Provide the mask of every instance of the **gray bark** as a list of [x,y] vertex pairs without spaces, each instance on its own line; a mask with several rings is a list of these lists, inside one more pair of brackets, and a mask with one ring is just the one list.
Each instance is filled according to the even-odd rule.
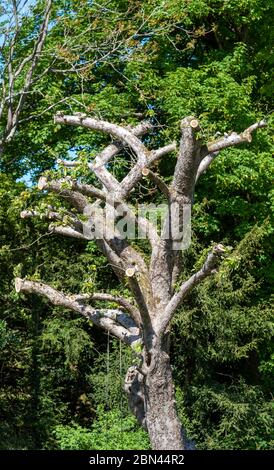
[[147,369],[147,373],[142,373],[135,367],[130,367],[125,378],[125,390],[128,396],[129,407],[139,422],[148,432],[153,450],[171,450],[194,449],[194,443],[188,440],[177,413],[171,367],[168,353],[161,348],[159,350],[155,349],[151,360],[152,367]]
[[168,354],[160,350],[154,352],[152,360],[154,361],[153,367],[148,373],[145,379],[146,423],[151,442],[153,449],[160,450],[166,449],[171,450],[179,450],[184,448],[183,436],[182,431],[182,427],[176,411],[173,380],[172,379],[172,373]]

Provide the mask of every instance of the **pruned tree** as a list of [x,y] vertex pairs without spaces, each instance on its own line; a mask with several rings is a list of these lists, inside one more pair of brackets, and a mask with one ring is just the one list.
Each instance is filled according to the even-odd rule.
[[[73,310],[131,347],[139,358],[139,365],[130,367],[125,378],[125,390],[128,395],[130,408],[140,422],[148,431],[153,449],[185,449],[195,447],[186,437],[176,411],[169,348],[169,333],[173,316],[183,303],[188,293],[206,278],[216,273],[227,248],[219,243],[210,250],[201,268],[190,277],[179,284],[180,274],[182,270],[182,253],[177,243],[181,241],[180,234],[184,225],[183,210],[192,204],[195,187],[200,176],[207,170],[214,159],[225,148],[251,141],[254,130],[267,126],[265,120],[255,123],[241,133],[234,132],[209,143],[204,143],[200,135],[199,121],[194,117],[186,117],[181,122],[181,139],[179,145],[172,143],[156,150],[149,150],[140,137],[154,128],[152,124],[144,122],[135,127],[126,127],[78,114],[68,115],[58,113],[55,117],[55,122],[62,125],[80,127],[109,134],[115,140],[98,154],[87,166],[97,179],[98,185],[94,186],[68,176],[56,180],[42,175],[38,183],[38,189],[55,193],[66,201],[74,209],[60,211],[50,208],[46,215],[51,221],[49,231],[62,235],[89,241],[93,230],[94,239],[121,283],[131,291],[132,299],[105,292],[71,295],[57,290],[43,283],[25,279],[17,278],[15,284],[17,292],[42,295],[55,305]],[[129,203],[131,193],[141,180],[143,185],[148,180],[153,181],[166,200],[167,210],[161,233],[147,216],[137,217]],[[133,242],[123,236],[121,225],[115,225],[113,231],[104,229],[109,223],[108,216],[110,208],[116,221],[126,212],[129,221],[136,225],[141,232],[147,234],[150,253],[149,257],[134,246]],[[119,182],[110,171],[110,160],[126,147],[135,154],[135,162],[124,178]],[[177,152],[177,159],[171,185],[167,185],[153,169],[153,164],[171,152]],[[27,210],[21,213],[22,218],[39,216],[38,210]],[[63,166],[77,166],[78,162],[62,161]],[[98,301],[106,303],[106,309],[96,306]],[[109,303],[117,305],[117,309],[107,307]],[[174,203],[179,210],[172,210]]]

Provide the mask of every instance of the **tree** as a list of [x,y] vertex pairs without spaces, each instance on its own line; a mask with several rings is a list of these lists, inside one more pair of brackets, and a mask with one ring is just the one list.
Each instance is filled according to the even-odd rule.
[[[265,119],[253,124],[240,133],[233,132],[207,143],[203,140],[199,120],[192,116],[184,118],[181,122],[181,135],[180,144],[172,143],[155,150],[149,150],[139,137],[153,129],[152,123],[144,122],[135,127],[125,127],[105,121],[88,117],[83,114],[66,115],[61,112],[55,116],[56,124],[81,127],[111,135],[115,140],[97,155],[88,165],[95,183],[86,185],[81,177],[81,166],[78,161],[67,161],[59,162],[65,170],[79,168],[78,178],[72,175],[63,175],[60,179],[50,175],[42,176],[38,183],[38,189],[56,193],[66,201],[64,207],[47,209],[45,214],[52,222],[49,227],[51,232],[83,240],[93,237],[120,281],[132,296],[115,296],[108,292],[69,294],[57,290],[46,284],[17,277],[15,283],[17,292],[38,294],[46,297],[53,303],[81,314],[103,329],[130,346],[139,358],[139,364],[129,368],[125,380],[125,390],[128,395],[130,407],[140,423],[147,429],[153,449],[173,449],[192,448],[193,444],[186,437],[176,411],[169,353],[169,337],[171,320],[190,292],[206,278],[217,272],[219,264],[227,250],[221,243],[212,247],[200,268],[190,277],[181,283],[180,276],[184,258],[180,251],[182,239],[181,233],[187,224],[184,214],[192,205],[196,183],[220,152],[228,147],[251,142],[253,132],[266,126]],[[135,188],[140,181],[152,181],[166,198],[167,210],[161,235],[147,215],[137,216],[128,202]],[[112,159],[126,147],[133,153],[136,160],[121,182],[110,171]],[[167,185],[153,168],[156,162],[171,152],[177,152],[177,159],[171,183]],[[148,246],[142,240],[133,242],[123,236],[124,224],[131,224],[148,237]],[[38,210],[28,210],[21,213],[24,218],[40,215]],[[108,302],[106,308],[90,305],[96,302]],[[110,225],[109,213],[116,223],[113,231]],[[113,303],[121,308],[112,308]]]
[[[60,153],[60,139],[54,140],[55,132],[52,120],[47,127],[48,112],[65,101],[71,110],[76,105],[85,108],[82,96],[84,92],[81,82],[93,69],[100,66],[109,59],[124,54],[134,33],[134,29],[129,31],[115,29],[115,23],[123,15],[129,15],[126,4],[121,6],[121,12],[108,10],[105,4],[91,6],[89,1],[69,2],[46,0],[29,1],[9,0],[0,3],[0,79],[1,83],[0,98],[0,160],[1,169],[18,177],[26,172],[36,170],[38,166],[50,166],[55,160],[44,162],[42,158],[48,149],[49,134],[51,138],[51,153],[54,153],[54,142]],[[78,16],[84,18],[81,22],[75,18],[75,7]],[[20,142],[20,156],[17,150],[17,137]]]
[[[34,16],[32,18],[32,23],[29,28],[28,21],[28,17],[24,9],[26,3],[23,5],[14,0],[5,4],[4,8],[1,4],[2,23],[0,55],[1,53],[1,65],[0,69],[1,83],[0,110],[0,116],[2,130],[0,140],[0,155],[2,155],[4,150],[5,145],[11,142],[17,130],[25,101],[28,94],[33,92],[35,85],[48,71],[50,67],[45,67],[39,68],[42,53],[48,30],[52,3],[52,0],[47,0],[41,13],[38,6]],[[39,12],[42,17],[42,19],[39,18]]]

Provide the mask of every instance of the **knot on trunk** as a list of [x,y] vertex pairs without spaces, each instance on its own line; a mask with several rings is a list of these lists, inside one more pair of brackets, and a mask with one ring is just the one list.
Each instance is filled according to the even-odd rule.
[[132,412],[136,417],[139,423],[146,429],[145,403],[144,386],[144,377],[138,370],[136,366],[130,366],[126,374],[124,385],[124,389],[128,396],[129,407]]

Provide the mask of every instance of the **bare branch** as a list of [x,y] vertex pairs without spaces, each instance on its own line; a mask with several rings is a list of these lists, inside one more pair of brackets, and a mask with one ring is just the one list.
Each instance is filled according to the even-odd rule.
[[[94,236],[96,242],[108,259],[117,275],[120,279],[124,279],[124,274],[128,266],[134,264],[138,270],[138,278],[143,279],[142,284],[144,288],[140,288],[139,281],[136,277],[129,281],[132,288],[136,295],[136,301],[140,308],[142,317],[148,321],[148,308],[147,303],[151,297],[149,293],[149,279],[147,271],[147,267],[142,256],[124,240],[120,238],[120,234],[115,231],[113,234],[113,226],[112,228],[110,240],[106,240],[106,225],[108,221],[105,216],[104,211],[96,211],[95,205],[92,215],[92,225],[95,231]],[[66,197],[76,207],[81,211],[87,206],[87,199],[79,192],[66,189],[62,189],[60,182],[56,181],[48,182],[46,178],[42,177],[39,181],[39,189],[50,189],[58,193],[63,197]],[[50,231],[55,233],[80,239],[90,239],[89,234],[86,236],[84,232],[78,231],[71,227],[50,224]],[[144,218],[138,222],[140,227],[146,230],[149,221]],[[154,240],[157,235],[156,231],[153,232],[149,226],[149,234]],[[128,213],[135,220],[134,214]],[[121,207],[123,211],[123,203],[120,204]],[[128,210],[127,205],[124,210]]]
[[10,55],[11,59],[9,61],[9,93],[10,97],[9,106],[9,111],[6,129],[4,138],[5,142],[9,142],[15,134],[18,124],[21,111],[25,100],[26,94],[30,88],[32,82],[32,78],[34,73],[42,51],[46,37],[47,33],[52,3],[52,0],[47,0],[43,19],[38,37],[35,43],[31,57],[27,62],[31,62],[30,66],[26,74],[23,85],[20,91],[19,99],[15,110],[13,110],[13,97],[14,81],[15,77],[12,68],[12,52]]
[[[135,132],[126,128],[108,122],[86,117],[82,115],[66,116],[61,113],[55,116],[55,122],[72,125],[86,127],[90,129],[97,130],[111,135],[118,139],[122,142],[123,146],[127,145],[134,151],[137,156],[137,161],[139,180],[141,179],[142,175],[139,171],[146,166],[150,153],[141,141],[136,136],[136,129],[141,134],[147,130],[148,126],[147,124],[141,124],[135,128]],[[97,156],[94,162],[88,164],[89,167],[95,174],[108,191],[115,192],[118,199],[123,199],[130,191],[134,187],[136,176],[135,167],[124,180],[120,183],[110,173],[104,165],[112,156],[120,150],[120,148],[111,146]]]
[[223,137],[215,142],[211,142],[207,144],[207,148],[210,153],[217,152],[226,148],[248,142],[249,144],[252,140],[252,132],[260,128],[263,128],[267,126],[266,120],[262,120],[256,123],[255,123],[246,129],[240,134],[233,132],[229,135]]
[[[9,45],[9,51],[8,58],[6,66],[8,73],[8,98],[7,96],[8,104],[7,121],[6,125],[5,134],[7,134],[12,127],[13,119],[13,114],[14,92],[14,80],[15,80],[13,68],[13,56],[17,37],[20,30],[18,17],[18,13],[17,4],[15,0],[12,1],[13,9],[13,15],[15,22],[15,30],[12,38]],[[3,82],[4,80],[4,74],[3,76]]]
[[[138,275],[142,277],[146,275],[147,267],[141,255],[135,250],[124,240],[119,237],[119,233],[115,232],[111,232],[111,240],[106,240],[105,224],[108,222],[104,217],[104,213],[97,211],[94,204],[94,210],[92,223],[95,231],[94,236],[96,242],[107,258],[119,279],[123,280],[125,272],[129,263],[134,263],[135,266],[138,266]],[[48,182],[46,178],[42,177],[39,181],[39,188],[44,189],[49,188],[58,193],[63,197],[67,197],[70,202],[82,212],[88,201],[78,192],[60,188],[60,184],[58,181]],[[49,228],[51,232],[80,239],[86,240],[90,240],[89,233],[87,237],[82,231],[78,231],[71,227],[51,224]],[[137,296],[136,300],[141,302],[141,308],[147,311],[146,301],[143,296],[142,291],[139,286],[136,278],[130,282],[134,287]],[[149,282],[147,278],[146,283],[149,290]],[[85,199],[83,201],[81,197]]]
[[[116,192],[118,199],[124,199],[134,187],[142,178],[142,171],[145,167],[150,165],[162,156],[175,150],[177,145],[173,143],[155,151],[149,152],[144,145],[136,136],[144,133],[152,127],[149,123],[142,123],[131,130],[103,121],[96,120],[82,115],[66,116],[61,113],[55,116],[55,122],[80,126],[108,133],[121,140],[122,144],[116,143],[112,144],[99,154],[93,163],[89,163],[88,166],[96,175],[102,183],[108,190]],[[127,145],[137,154],[137,163],[120,184],[108,171],[104,165],[116,154],[126,145]],[[62,162],[65,166],[72,167],[77,165],[77,162]]]
[[[110,161],[113,157],[114,156],[121,151],[124,147],[123,143],[119,142],[113,142],[113,143],[106,147],[102,152],[98,154],[94,162],[96,166],[103,165],[104,165]],[[139,137],[145,134],[150,130],[153,129],[153,125],[146,121],[137,125],[136,127],[132,128],[129,127],[130,132],[132,132],[135,136]]]
[[58,225],[50,224],[48,228],[50,233],[60,234],[61,235],[79,239],[84,240],[89,240],[89,238],[87,237],[82,233],[78,231],[71,227],[67,226]]
[[[52,210],[52,206],[49,206],[48,210],[44,211],[45,212],[40,212],[36,210],[25,210],[20,213],[20,217],[24,219],[27,218],[39,218],[57,221],[61,222],[65,225],[62,225],[63,229],[65,227],[70,230],[62,232],[63,235],[72,236],[76,230],[75,238],[79,238],[79,233],[81,234],[83,231],[83,222],[78,219],[75,214],[69,211],[62,211],[62,213]],[[51,224],[49,228],[50,233],[60,233],[60,230],[56,229],[57,225]],[[68,224],[70,224],[68,228]]]
[[143,172],[144,168],[147,168],[153,164],[156,160],[165,155],[175,150],[176,148],[176,144],[172,143],[160,149],[150,152],[148,156],[146,161],[142,163],[142,164],[138,161],[123,180],[120,185],[120,189],[119,196],[125,199],[130,192],[143,177]]
[[173,315],[189,292],[196,286],[204,279],[209,276],[216,273],[220,260],[224,255],[226,251],[224,246],[221,244],[217,244],[208,255],[206,260],[204,264],[201,269],[182,284],[179,290],[171,299],[166,307],[163,315],[161,315],[157,321],[157,329],[162,335],[165,331]]
[[[97,155],[93,163],[88,163],[88,167],[93,171],[95,166],[97,168],[105,165],[117,154],[124,148],[124,143],[116,141],[109,145]],[[153,129],[153,125],[146,121],[137,125],[136,127],[132,128],[129,127],[129,130],[136,136],[141,136],[146,133],[150,130]],[[75,167],[80,165],[80,162],[76,160],[72,161],[67,161],[59,159],[57,161],[58,164],[61,164],[67,167]]]
[[[62,196],[68,197],[71,199],[73,193],[74,200],[78,193],[97,198],[107,203],[107,206],[112,206],[115,210],[116,216],[126,216],[128,221],[137,226],[144,235],[148,237],[152,244],[158,239],[157,229],[145,217],[136,217],[133,211],[125,202],[114,199],[110,193],[110,195],[91,185],[83,184],[76,181],[69,177],[66,177],[59,180],[48,181],[45,177],[40,177],[38,184],[38,189],[48,189],[58,193]],[[68,189],[64,189],[67,184],[70,188],[68,195]],[[88,201],[85,201],[87,208]]]
[[123,327],[127,329],[130,333],[132,335],[135,337],[137,336],[140,342],[140,335],[139,328],[133,319],[124,312],[120,310],[112,309],[105,309],[104,312],[104,316],[111,319],[116,322]]
[[34,210],[25,210],[20,213],[20,217],[24,219],[26,218],[41,217],[46,218],[50,220],[62,220],[63,218],[63,216],[57,212],[49,210],[48,212],[44,213]]
[[59,159],[59,157],[56,161],[57,164],[60,165],[61,165],[67,168],[71,168],[80,167],[78,166],[82,163],[80,161],[74,160],[67,160]]
[[156,184],[160,191],[168,198],[170,197],[170,192],[168,187],[162,178],[158,175],[150,170],[146,168],[145,167],[142,172],[144,176],[148,176],[148,177],[152,182]]
[[[18,124],[32,120],[37,118],[40,117],[46,113],[51,109],[52,109],[62,103],[67,101],[70,98],[66,97],[64,98],[63,98],[49,106],[42,111],[36,114],[32,114],[27,117],[18,120]],[[26,94],[32,93],[29,91],[27,91],[23,93]]]
[[[123,323],[125,324],[126,315],[118,311],[115,312],[110,309],[95,309],[80,302],[75,300],[72,296],[67,295],[43,283],[26,280],[19,278],[15,278],[15,288],[17,293],[31,293],[43,296],[49,299],[52,304],[61,306],[69,309],[81,314],[82,315],[93,322],[97,326],[102,328],[132,347],[141,340],[137,327],[133,332],[126,327],[119,324],[119,316],[122,315]],[[132,325],[132,319],[128,318],[129,325]]]
[[198,180],[202,174],[206,171],[213,161],[218,155],[219,152],[213,152],[211,153],[210,153],[203,158],[199,166],[197,171],[195,183],[197,183]]
[[[50,233],[54,233],[75,238],[82,239],[88,239],[79,231],[82,227],[82,223],[77,219],[73,218],[71,221],[75,226],[74,228],[69,226],[50,224],[48,228]],[[63,221],[65,215],[61,215],[60,213],[49,210],[48,212],[42,213],[38,211],[32,210],[23,210],[20,215],[22,219],[27,218],[40,217],[51,220]]]
[[163,156],[167,155],[169,153],[176,151],[177,147],[177,143],[175,142],[172,143],[167,145],[161,148],[154,150],[151,152],[151,156],[148,159],[148,164],[149,166]]
[[76,126],[79,126],[109,134],[121,141],[125,144],[129,146],[136,154],[140,163],[146,162],[147,156],[149,153],[145,146],[130,130],[109,122],[88,117],[84,116],[70,115],[64,115],[61,113],[56,115],[55,116],[55,122],[60,124],[64,124]]
[[82,212],[89,202],[87,198],[82,194],[76,191],[69,189],[62,188],[62,184],[58,181],[54,181],[48,182],[47,177],[40,177],[38,183],[38,189],[43,190],[48,189],[53,191],[57,193],[61,196],[66,199],[75,207],[81,212]]
[[[0,104],[0,119],[2,118],[3,110],[4,112],[5,103],[8,98],[6,96],[6,85],[4,77],[3,76],[2,83],[2,96]],[[1,137],[0,144],[1,146],[3,141],[3,140]]]
[[210,142],[203,148],[201,153],[205,155],[200,164],[198,168],[196,178],[196,183],[200,176],[206,171],[213,161],[218,155],[220,151],[226,148],[248,142],[249,144],[252,140],[252,133],[259,128],[263,128],[267,126],[266,120],[262,120],[250,126],[241,133],[232,132],[231,134],[223,136],[223,137],[213,142]]
[[[97,156],[95,160],[97,166],[104,165],[109,162],[109,160],[122,150],[124,146],[121,142],[116,142],[109,145],[101,152]],[[152,165],[155,161],[171,152],[175,152],[177,146],[176,142],[171,143],[173,144],[169,144],[156,150],[151,150],[151,155],[148,159],[147,164],[148,167]],[[144,134],[149,130],[153,128],[152,124],[144,122],[133,128],[132,129],[133,135],[140,136]],[[72,161],[60,159],[56,162],[69,168],[79,166],[81,163],[76,160]],[[88,163],[88,167],[93,171],[94,167],[93,163]],[[140,179],[143,177],[140,170],[139,175]]]
[[105,301],[117,303],[119,305],[125,308],[125,310],[129,312],[136,323],[136,324],[140,326],[141,322],[140,314],[138,309],[127,299],[123,297],[115,295],[104,293],[93,293],[91,297],[91,300]]
[[42,177],[39,179],[38,186],[39,189],[48,189],[61,193],[63,190],[76,191],[84,195],[90,196],[104,200],[106,200],[107,196],[103,191],[97,188],[92,185],[88,184],[79,183],[68,176],[57,180],[53,180],[49,181],[46,177]]

